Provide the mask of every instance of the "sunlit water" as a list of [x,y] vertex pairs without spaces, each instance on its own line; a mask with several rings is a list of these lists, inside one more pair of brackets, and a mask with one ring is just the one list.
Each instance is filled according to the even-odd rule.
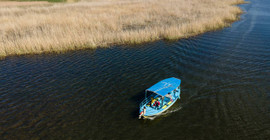
[[[27,139],[31,138],[42,139],[180,139],[248,139],[265,139],[270,138],[270,13],[270,0],[254,0],[249,3],[240,7],[247,12],[241,16],[241,20],[235,23],[230,27],[219,31],[206,33],[199,36],[174,42],[167,42],[163,41],[135,46],[116,46],[104,49],[74,51],[61,54],[51,54],[16,56],[8,57],[0,62],[0,139]],[[181,98],[172,108],[162,115],[149,120],[138,120],[138,106],[144,95],[143,91],[157,82],[168,77],[179,77],[182,81],[182,89]]]

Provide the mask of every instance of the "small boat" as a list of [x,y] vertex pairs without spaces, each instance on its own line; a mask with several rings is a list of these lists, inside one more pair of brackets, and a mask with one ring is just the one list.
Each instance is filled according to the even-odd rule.
[[145,90],[145,99],[140,103],[140,107],[139,114],[140,112],[139,119],[142,117],[144,117],[145,118],[158,115],[165,111],[173,105],[177,100],[178,99],[180,99],[180,88],[181,80],[173,77],[172,78],[168,78],[161,81],[157,83],[151,87]]

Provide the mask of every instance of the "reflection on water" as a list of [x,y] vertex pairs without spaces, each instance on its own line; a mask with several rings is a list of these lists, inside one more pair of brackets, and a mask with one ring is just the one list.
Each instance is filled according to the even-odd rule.
[[[247,13],[242,16],[242,20],[235,23],[229,28],[220,31],[207,33],[196,37],[175,42],[166,42],[162,41],[130,47],[113,47],[106,49],[76,51],[60,54],[26,55],[27,56],[9,57],[0,62],[0,137],[6,139],[27,139],[31,138],[50,139],[139,139],[225,139],[265,139],[270,137],[270,121],[269,117],[270,113],[270,54],[270,13],[268,9],[270,1],[264,0],[258,0],[246,5],[241,6]],[[173,76],[180,78],[182,82],[182,90],[181,99],[165,114],[152,120],[137,120],[138,106],[144,95],[143,91],[160,80]]]

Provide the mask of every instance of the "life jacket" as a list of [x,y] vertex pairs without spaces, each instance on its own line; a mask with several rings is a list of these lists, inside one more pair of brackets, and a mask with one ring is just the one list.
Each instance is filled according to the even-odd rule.
[[151,98],[151,106],[154,102],[155,104],[156,99]]

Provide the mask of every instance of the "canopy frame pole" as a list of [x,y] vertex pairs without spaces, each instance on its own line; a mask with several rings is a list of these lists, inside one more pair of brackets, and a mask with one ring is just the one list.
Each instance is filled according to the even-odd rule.
[[147,97],[147,90],[145,90],[145,100]]

